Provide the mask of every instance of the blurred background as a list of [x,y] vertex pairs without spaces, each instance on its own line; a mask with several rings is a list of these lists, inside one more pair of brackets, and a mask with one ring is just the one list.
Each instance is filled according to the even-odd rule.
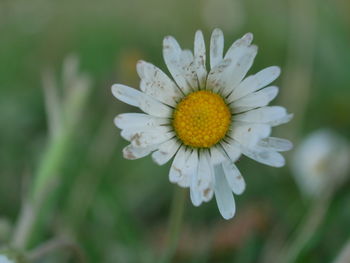
[[[18,246],[31,251],[47,241],[59,237],[68,238],[72,244],[67,248],[53,250],[34,262],[157,262],[165,248],[172,195],[175,188],[168,180],[169,164],[159,167],[148,157],[133,161],[123,160],[121,149],[127,145],[113,124],[114,115],[134,109],[116,100],[111,94],[110,86],[114,83],[121,83],[138,88],[139,79],[136,73],[136,62],[141,59],[151,62],[167,72],[162,56],[162,38],[167,35],[175,36],[183,48],[193,49],[194,32],[198,29],[203,30],[208,46],[211,32],[217,26],[225,33],[225,48],[248,31],[252,32],[259,51],[250,75],[272,64],[282,67],[282,76],[274,83],[281,87],[279,96],[272,104],[285,106],[295,117],[291,122],[275,129],[273,134],[293,141],[296,150],[286,153],[287,166],[279,169],[264,166],[242,156],[237,164],[247,183],[247,188],[243,195],[236,197],[237,213],[233,220],[226,221],[220,217],[215,200],[196,208],[187,200],[179,246],[172,262],[239,262],[284,262],[283,253],[296,254],[290,262],[331,262],[337,258],[350,237],[350,196],[347,164],[349,163],[347,145],[350,138],[350,51],[350,2],[345,0],[324,1],[320,0],[193,0],[166,1],[162,0],[96,1],[0,0],[0,240],[1,244],[12,244],[18,229],[20,213],[36,174],[55,173],[55,180],[51,181],[40,210],[36,212],[35,223],[25,245]],[[329,191],[321,187],[318,194],[309,194],[301,179],[303,161],[310,164],[313,153],[296,162],[298,148],[309,134],[324,127],[333,133],[329,151],[311,168],[331,179],[339,173],[342,179]],[[329,187],[334,180],[325,179]],[[329,140],[321,138],[320,144]]]

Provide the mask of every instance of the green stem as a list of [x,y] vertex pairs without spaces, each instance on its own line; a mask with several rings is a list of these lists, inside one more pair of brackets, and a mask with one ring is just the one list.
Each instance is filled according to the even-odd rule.
[[182,225],[184,212],[185,208],[186,194],[186,189],[178,187],[177,186],[174,192],[169,223],[167,245],[162,258],[160,262],[165,263],[173,262],[171,261],[177,249],[179,240],[181,227]]
[[306,246],[312,239],[321,225],[326,215],[332,199],[333,191],[329,190],[330,191],[325,191],[324,196],[317,200],[315,202],[313,206],[310,210],[304,221],[296,231],[294,236],[288,246],[286,247],[282,256],[284,258],[284,262],[291,263],[296,261],[302,251]]
[[44,155],[39,167],[37,174],[34,178],[33,187],[31,190],[28,200],[23,205],[13,237],[12,242],[12,246],[18,249],[25,249],[27,246],[34,227],[35,223],[44,203],[46,198],[51,191],[60,167],[64,160],[69,146],[69,141],[70,137],[68,133],[64,133],[55,138],[49,145],[45,155]]

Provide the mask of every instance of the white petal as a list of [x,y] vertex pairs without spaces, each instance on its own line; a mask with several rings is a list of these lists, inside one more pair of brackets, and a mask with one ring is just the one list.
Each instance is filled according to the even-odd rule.
[[178,181],[178,185],[182,187],[188,187],[191,185],[192,177],[194,177],[197,172],[198,166],[198,152],[195,148],[191,153],[190,155],[185,162],[184,168],[183,171],[183,177]]
[[168,162],[175,154],[178,149],[179,149],[180,145],[177,140],[178,139],[174,138],[160,145],[157,151],[153,152],[152,157],[152,158],[156,164],[157,163],[158,165],[162,165]]
[[251,33],[246,33],[242,38],[235,41],[231,46],[225,55],[224,59],[229,58],[234,59],[238,57],[239,57],[246,52],[246,48],[249,47],[252,42],[253,38],[253,34]]
[[171,131],[172,130],[170,127],[166,126],[159,126],[151,127],[144,126],[140,127],[132,127],[125,129],[124,128],[121,132],[122,139],[123,138],[126,140],[130,141],[137,137],[139,137],[141,132],[156,133],[156,134],[161,133],[167,133]]
[[137,107],[139,106],[139,102],[140,92],[135,89],[131,88],[121,84],[116,84],[112,85],[112,94],[118,99],[129,105]]
[[139,113],[123,113],[115,117],[114,122],[117,127],[121,129],[125,129],[146,128],[151,128],[162,125],[163,124],[168,124],[170,119],[154,117],[147,114]]
[[223,148],[225,152],[232,162],[233,162],[237,161],[241,154],[240,146],[235,142],[232,140],[227,139],[228,143],[224,142],[226,141],[221,141],[220,144],[222,148]]
[[226,69],[225,74],[225,78],[227,78],[227,81],[228,85],[224,86],[222,90],[222,93],[224,97],[225,97],[231,93],[239,84],[245,76],[251,67],[252,65],[258,50],[256,46],[252,45],[252,46],[247,47],[241,52],[235,56],[229,57],[232,61],[230,67]]
[[134,147],[134,146],[130,144],[123,149],[123,154],[124,158],[131,160],[133,160],[145,157],[157,148],[157,145],[153,145],[149,147],[144,148]]
[[222,166],[218,164],[215,168],[215,195],[218,207],[220,212],[224,219],[230,219],[234,216],[235,212],[235,203],[232,192],[225,177],[224,173],[222,170]]
[[194,68],[195,68],[199,83],[200,87],[203,89],[205,88],[205,84],[207,75],[206,64],[206,52],[204,39],[203,34],[201,31],[197,31],[195,35],[194,48]]
[[185,94],[189,93],[191,89],[187,82],[185,77],[183,73],[183,66],[182,64],[184,60],[185,59],[183,54],[181,48],[178,43],[173,37],[169,36],[164,38],[163,43],[163,54],[164,60],[170,72],[174,79],[177,84]]
[[224,37],[223,32],[219,29],[214,29],[214,30],[211,36],[210,45],[210,65],[211,69],[218,65],[222,60],[223,58],[224,41]]
[[[214,192],[214,187],[215,186],[211,185],[207,188],[202,190],[201,193],[201,197],[204,202],[208,202],[213,198]],[[213,173],[214,175],[214,172]]]
[[258,146],[267,149],[265,150],[280,151],[288,151],[292,149],[293,148],[293,144],[288,140],[280,138],[273,137],[270,137],[263,139],[258,142]]
[[214,191],[213,188],[214,180],[214,176],[213,167],[209,160],[208,151],[201,151],[198,163],[197,170],[194,170],[194,173],[191,178],[190,189],[190,193],[192,202],[195,206],[199,206],[203,201],[206,202],[210,201],[212,199]]
[[149,129],[141,130],[122,130],[121,135],[125,140],[131,141],[132,145],[136,147],[147,147],[154,144],[159,144],[164,142],[170,139],[176,135],[172,131],[171,133],[171,128],[164,126],[160,126],[158,127]]
[[144,61],[139,61],[137,65],[137,70],[139,75],[141,79],[140,85],[140,89],[148,95],[155,98],[160,101],[171,106],[176,106],[177,102],[183,97],[183,95],[175,83],[162,71],[158,68],[151,64]]
[[156,100],[144,93],[137,90],[124,85],[116,84],[112,86],[112,92],[115,97],[124,102],[133,106],[138,107],[146,113],[158,117],[170,117],[172,113],[172,109],[169,107]]
[[213,92],[218,93],[223,87],[228,86],[227,79],[226,77],[225,79],[225,72],[227,68],[231,65],[231,61],[230,59],[227,59],[223,60],[219,63],[213,68],[211,70],[208,75],[206,88],[213,91]]
[[187,159],[190,155],[190,151],[187,151],[185,146],[181,146],[175,157],[169,172],[169,178],[170,182],[175,183],[177,183],[183,176],[183,170]]
[[187,50],[182,50],[180,56],[180,61],[179,59],[181,66],[186,65],[184,66],[188,66],[194,62],[194,56],[191,50],[189,50],[185,49]]
[[276,79],[277,79],[281,72],[280,68],[276,66],[272,66],[264,69],[257,73],[257,74],[250,76],[246,78],[239,84],[237,88],[233,90],[233,91],[228,98],[229,103],[230,102],[239,99],[266,86],[272,82]]
[[[188,166],[191,164],[192,169],[191,170],[191,176],[189,177],[190,181],[190,197],[192,202],[194,206],[199,206],[202,202],[201,193],[198,187],[198,182],[197,184],[198,178],[198,154],[197,150],[194,150],[188,160],[189,161],[191,162]],[[187,173],[190,174],[189,170]]]
[[213,181],[212,166],[209,158],[209,154],[207,150],[202,150],[199,155],[198,172],[198,179],[197,184],[199,189],[203,191],[207,189],[212,185]]
[[258,162],[274,167],[281,167],[285,165],[285,160],[283,156],[279,153],[274,151],[270,151],[257,149],[250,149],[242,147],[242,153],[248,157]]
[[238,114],[234,116],[234,120],[239,121],[253,123],[261,123],[268,124],[272,126],[275,126],[288,121],[292,118],[293,115],[287,113],[285,108],[278,106],[266,106],[268,107],[264,107],[252,110],[244,113]]
[[198,79],[196,72],[195,62],[194,61],[194,57],[191,50],[184,50],[181,52],[180,61],[180,65],[182,72],[182,73],[185,78],[187,83],[192,91],[196,90],[199,88]]
[[132,138],[131,143],[133,145],[136,147],[146,147],[150,146],[154,144],[159,144],[167,141],[175,136],[175,134],[171,132],[166,133],[162,132],[154,131],[144,131],[146,132],[141,132]]
[[276,126],[287,123],[292,119],[294,115],[292,114],[288,114],[284,116],[269,123],[272,126]]
[[246,185],[244,179],[241,174],[240,172],[234,163],[230,161],[227,161],[222,163],[223,170],[226,177],[226,179],[231,189],[235,194],[239,195],[243,193],[245,189]]
[[234,102],[229,106],[233,108],[233,113],[238,113],[250,110],[255,108],[262,107],[267,105],[277,96],[278,92],[278,88],[274,86],[271,86],[250,94]]
[[198,188],[197,183],[198,177],[198,173],[194,173],[196,174],[191,178],[190,195],[191,200],[194,206],[198,207],[199,206],[200,206],[203,201],[201,196],[201,192]]
[[220,147],[216,146],[210,148],[210,159],[213,165],[215,165],[221,163],[225,160],[226,160],[225,154]]
[[248,123],[240,122],[234,122],[231,130],[229,134],[234,139],[241,144],[248,147],[252,147],[256,145],[258,141],[269,136],[271,132],[271,128],[269,125],[263,124]]

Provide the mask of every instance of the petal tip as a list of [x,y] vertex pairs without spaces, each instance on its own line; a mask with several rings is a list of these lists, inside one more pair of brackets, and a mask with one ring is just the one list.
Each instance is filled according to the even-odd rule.
[[245,34],[242,38],[243,39],[249,43],[251,43],[252,42],[254,37],[253,34],[254,33],[249,32]]

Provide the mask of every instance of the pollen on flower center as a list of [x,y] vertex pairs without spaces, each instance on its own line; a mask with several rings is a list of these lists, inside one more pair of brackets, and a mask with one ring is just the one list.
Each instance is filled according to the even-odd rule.
[[202,90],[202,91],[193,92],[184,98],[177,106],[174,112],[173,121],[173,126],[178,137],[184,144],[192,147],[203,148],[207,148],[212,146],[219,142],[226,134],[229,128],[231,121],[231,113],[229,108],[221,96],[210,91],[206,91]]

